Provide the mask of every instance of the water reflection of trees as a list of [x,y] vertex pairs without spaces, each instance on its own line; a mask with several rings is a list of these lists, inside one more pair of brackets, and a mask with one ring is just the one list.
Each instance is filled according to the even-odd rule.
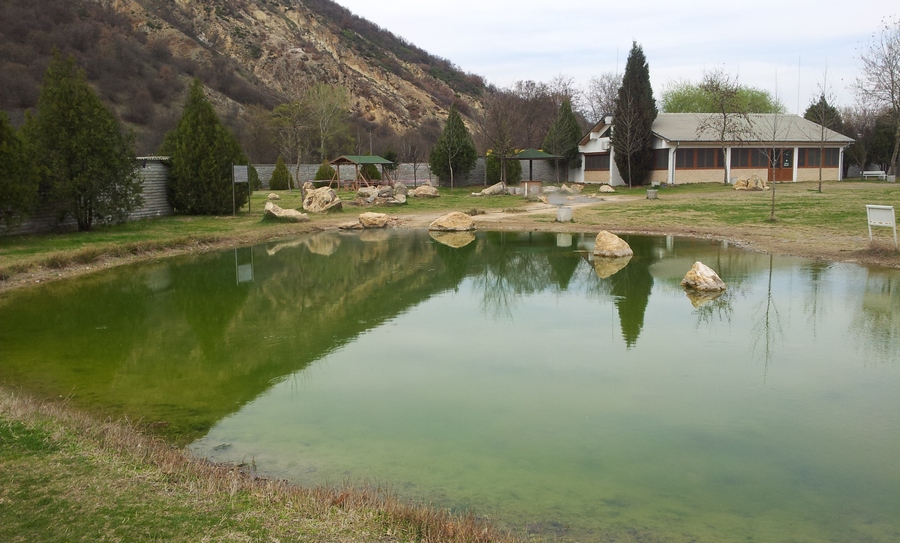
[[752,328],[753,337],[752,348],[755,353],[761,348],[764,361],[764,379],[767,374],[768,368],[774,354],[776,343],[783,339],[783,327],[779,311],[773,295],[774,256],[769,255],[769,261],[766,297],[759,305],[756,312],[757,319]]
[[900,361],[900,275],[896,271],[880,270],[869,270],[865,285],[865,289],[861,306],[857,308],[850,326],[852,336],[860,345],[861,349],[866,355],[865,359],[868,363],[873,361],[896,364]]

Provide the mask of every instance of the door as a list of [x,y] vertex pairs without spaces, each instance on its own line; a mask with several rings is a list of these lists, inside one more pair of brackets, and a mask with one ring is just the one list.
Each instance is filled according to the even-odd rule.
[[793,149],[776,149],[773,151],[769,151],[770,160],[769,161],[769,179],[776,182],[785,181],[793,181]]

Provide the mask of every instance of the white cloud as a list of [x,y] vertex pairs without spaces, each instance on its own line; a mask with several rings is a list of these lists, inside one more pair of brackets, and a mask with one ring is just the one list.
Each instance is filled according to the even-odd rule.
[[705,69],[718,66],[740,77],[741,83],[778,93],[790,111],[805,108],[816,93],[827,64],[828,82],[840,105],[849,105],[854,100],[850,86],[858,73],[857,51],[879,27],[881,20],[900,11],[893,0],[862,0],[851,5],[844,2],[759,0],[745,3],[698,0],[664,3],[639,0],[625,3],[519,0],[432,2],[401,0],[336,0],[341,5],[435,55],[446,58],[465,71],[484,76],[491,83],[503,87],[524,79],[547,81],[560,74],[570,75],[582,86],[593,76],[623,68],[633,39],[641,45],[649,63],[652,83],[657,94],[671,79],[699,80]]

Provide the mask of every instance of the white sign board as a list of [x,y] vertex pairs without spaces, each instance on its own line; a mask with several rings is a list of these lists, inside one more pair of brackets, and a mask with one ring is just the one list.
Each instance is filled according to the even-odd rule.
[[895,247],[898,244],[897,235],[895,214],[893,206],[875,205],[866,205],[867,212],[870,241],[872,240],[872,226],[888,227],[893,229]]
[[238,183],[248,183],[249,181],[248,166],[244,165],[233,165],[233,182],[237,184]]

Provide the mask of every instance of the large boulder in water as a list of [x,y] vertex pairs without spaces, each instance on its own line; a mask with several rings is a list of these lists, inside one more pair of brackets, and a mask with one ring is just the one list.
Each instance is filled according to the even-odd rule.
[[367,229],[374,228],[383,228],[387,226],[390,221],[390,218],[387,214],[367,212],[359,215],[359,222],[362,227]]
[[452,212],[434,220],[429,227],[429,231],[468,231],[475,230],[475,225],[471,216],[461,212]]
[[699,291],[725,291],[727,287],[723,280],[718,276],[716,272],[701,262],[694,263],[691,269],[685,276],[681,282],[681,285],[687,288]]
[[595,242],[595,247],[593,253],[595,256],[617,258],[631,256],[634,254],[628,243],[623,240],[619,237],[607,231],[601,231],[597,236]]

